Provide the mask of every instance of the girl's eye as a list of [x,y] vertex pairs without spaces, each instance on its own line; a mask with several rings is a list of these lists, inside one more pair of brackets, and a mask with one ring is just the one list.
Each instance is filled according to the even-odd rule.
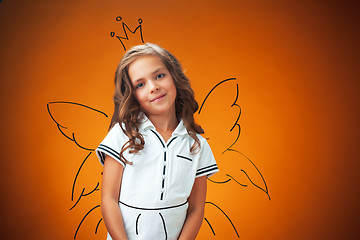
[[156,76],[156,79],[159,79],[164,77],[166,75],[164,74],[160,74]]
[[140,88],[144,86],[144,83],[140,83],[136,85],[136,89]]

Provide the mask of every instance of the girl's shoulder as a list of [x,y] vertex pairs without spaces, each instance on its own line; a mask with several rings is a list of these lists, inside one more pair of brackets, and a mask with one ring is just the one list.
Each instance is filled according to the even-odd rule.
[[119,132],[121,130],[122,132],[122,128],[120,127],[123,126],[121,127],[125,127],[124,124],[121,124],[121,126],[120,126],[120,123],[116,123],[110,128],[109,132],[114,131],[115,132]]
[[[202,134],[196,133],[196,135],[199,140],[200,148],[201,148],[206,145],[209,145],[206,138],[201,135]],[[190,134],[189,136],[192,140],[193,144],[195,141],[195,140],[191,138]]]
[[113,137],[120,138],[127,138],[126,134],[124,133],[123,129],[125,129],[125,126],[122,122],[121,126],[120,123],[117,123],[109,130],[108,135]]
[[207,142],[206,138],[204,138],[201,134],[197,133],[196,134],[197,138],[199,139],[201,143],[203,142]]

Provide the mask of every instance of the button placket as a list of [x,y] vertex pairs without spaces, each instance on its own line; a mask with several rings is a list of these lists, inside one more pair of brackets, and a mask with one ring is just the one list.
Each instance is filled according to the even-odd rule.
[[171,143],[178,137],[176,136],[172,138],[166,143],[163,139],[160,134],[159,134],[155,131],[151,129],[150,128],[151,132],[153,132],[160,142],[163,148],[164,155],[163,160],[163,165],[161,185],[160,194],[160,200],[163,200],[166,192],[166,182],[168,170],[169,158],[168,148]]
[[168,190],[168,186],[167,185],[169,177],[168,174],[170,170],[170,158],[169,147],[172,142],[178,137],[176,136],[174,137],[172,137],[168,142],[163,145],[164,156],[164,160],[163,164],[164,166],[162,178],[162,184],[163,182],[162,188],[163,192],[161,195],[161,199],[162,201],[165,197]]
[[166,176],[167,172],[168,158],[168,150],[166,146],[163,148],[164,154],[163,167],[162,178],[161,193],[160,200],[163,200],[164,198],[166,186]]

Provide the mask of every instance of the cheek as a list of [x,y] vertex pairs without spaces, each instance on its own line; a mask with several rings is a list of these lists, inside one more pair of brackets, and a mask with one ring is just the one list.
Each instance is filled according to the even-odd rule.
[[177,97],[177,90],[175,84],[173,84],[172,87],[172,91],[175,97]]
[[167,89],[169,89],[175,96],[177,92],[176,87],[176,86],[173,80],[172,79],[168,81],[167,84]]
[[147,97],[145,93],[144,92],[144,91],[139,90],[137,91],[136,91],[134,95],[136,100],[137,100],[140,105],[142,105],[147,99]]

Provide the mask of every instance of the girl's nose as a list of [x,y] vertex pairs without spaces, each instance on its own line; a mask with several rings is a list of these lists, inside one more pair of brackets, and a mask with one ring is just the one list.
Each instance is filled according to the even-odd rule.
[[155,92],[159,90],[159,87],[157,83],[153,81],[150,81],[149,86],[150,84],[150,91],[151,93]]

